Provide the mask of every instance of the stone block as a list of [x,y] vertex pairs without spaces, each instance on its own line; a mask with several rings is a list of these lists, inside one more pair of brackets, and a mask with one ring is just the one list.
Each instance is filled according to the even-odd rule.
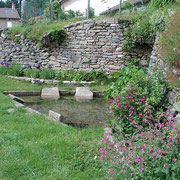
[[176,102],[174,105],[175,110],[179,113],[180,113],[180,103]]
[[20,107],[24,107],[24,105],[18,102],[13,100],[14,105],[18,108]]
[[176,122],[180,124],[180,113],[178,113],[176,117],[175,116]]
[[44,80],[44,83],[47,84],[53,84],[53,80]]
[[61,121],[63,117],[60,113],[55,112],[51,110],[50,109],[48,114],[51,119],[52,117],[54,121],[57,122],[61,122]]
[[42,114],[38,111],[28,107],[24,108],[30,113],[34,113],[39,115]]
[[75,98],[80,99],[93,99],[93,94],[88,87],[77,87],[76,89]]
[[121,68],[119,66],[111,65],[109,65],[109,69],[115,70],[119,70]]
[[7,110],[9,111],[7,112],[11,113],[15,112],[16,109],[12,108],[11,108]]
[[146,60],[142,60],[138,63],[142,66],[146,66],[148,64]]
[[59,91],[58,87],[54,87],[52,88],[43,88],[41,93],[41,97],[44,99],[59,99],[60,97]]

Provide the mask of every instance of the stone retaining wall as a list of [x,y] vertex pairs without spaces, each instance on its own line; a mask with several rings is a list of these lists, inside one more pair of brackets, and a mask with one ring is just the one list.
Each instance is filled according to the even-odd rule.
[[160,56],[159,54],[160,48],[158,43],[159,41],[159,33],[157,33],[154,45],[150,59],[148,71],[149,74],[151,74],[155,71],[157,70],[164,73],[165,77],[168,69],[166,64]]
[[112,18],[113,19],[96,20],[82,21],[75,24],[69,25],[64,27],[68,37],[63,45],[59,47],[44,48],[40,48],[36,42],[31,40],[25,39],[21,36],[17,37],[20,39],[18,42],[14,42],[5,38],[1,38],[0,43],[0,61],[14,61],[18,63],[26,64],[43,63],[43,65],[51,65],[55,68],[64,70],[71,69],[84,70],[89,71],[93,69],[96,70],[102,70],[106,72],[111,72],[119,70],[128,65],[127,58],[137,58],[140,60],[140,64],[145,65],[147,64],[146,60],[148,54],[153,50],[149,47],[140,47],[135,48],[130,52],[126,52],[122,50],[122,46],[124,41],[125,41],[124,34],[127,29],[129,25],[127,21],[120,21],[116,19]]

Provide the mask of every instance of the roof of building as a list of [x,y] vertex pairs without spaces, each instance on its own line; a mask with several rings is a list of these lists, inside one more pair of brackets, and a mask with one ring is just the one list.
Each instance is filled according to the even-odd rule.
[[0,8],[0,18],[3,19],[1,18],[5,19],[3,18],[8,19],[6,18],[13,19],[20,19],[20,17],[16,9],[8,8]]

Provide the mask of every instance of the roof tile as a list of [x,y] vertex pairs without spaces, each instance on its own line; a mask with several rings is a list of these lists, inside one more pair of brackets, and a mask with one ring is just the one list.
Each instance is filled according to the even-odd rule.
[[6,8],[0,8],[0,18],[7,18],[16,19],[20,19],[20,17],[16,9]]

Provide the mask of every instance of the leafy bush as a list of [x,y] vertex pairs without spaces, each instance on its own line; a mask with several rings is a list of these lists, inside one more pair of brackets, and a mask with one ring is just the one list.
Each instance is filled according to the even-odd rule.
[[166,31],[162,32],[161,33],[160,43],[161,49],[161,54],[170,66],[175,66],[180,68],[180,35],[179,31],[180,27],[180,12],[178,9],[169,20],[166,27]]
[[74,11],[70,9],[71,10],[66,11],[68,12],[69,18],[74,18],[75,16],[75,12]]
[[91,72],[82,71],[78,71],[72,70],[63,71],[59,70],[61,71],[56,72],[56,79],[63,80],[74,81],[72,80],[77,81],[91,81],[102,82],[100,81],[107,82],[108,80],[108,78],[106,74],[100,71],[96,71],[92,70]]
[[156,73],[152,76],[148,77],[146,71],[142,68],[131,65],[125,68],[124,67],[121,71],[113,73],[113,82],[109,89],[105,92],[105,97],[108,98],[113,98],[119,94],[123,93],[127,88],[129,82],[130,85],[131,83],[131,87],[137,87],[138,89],[138,94],[146,97],[148,102],[151,102],[151,105],[156,109],[157,109],[163,105],[166,101],[167,86],[162,75],[158,73]]
[[[105,146],[99,149],[100,154],[99,155],[102,162],[106,166],[107,172],[107,176],[111,179],[168,179],[166,180],[175,179],[179,179],[180,167],[180,161],[178,160],[179,156],[179,141],[174,119],[169,111],[161,112],[161,116],[157,119],[153,119],[154,125],[148,119],[152,119],[151,115],[147,115],[146,112],[142,113],[145,118],[143,119],[148,127],[146,132],[141,125],[134,124],[136,131],[135,133],[130,135],[119,133],[117,136],[113,133],[114,137],[110,136],[111,134],[107,132],[104,135],[103,141]],[[164,119],[162,123],[159,119]]]
[[123,9],[129,9],[131,13],[132,9],[133,11],[134,4],[130,2],[125,1],[123,4],[122,10]]
[[40,78],[45,79],[53,79],[55,76],[55,70],[54,70],[50,68],[45,68],[41,70],[40,73]]
[[61,20],[67,20],[68,18],[68,14],[67,14],[63,11],[59,13],[58,18]]
[[64,71],[60,70],[56,72],[56,79],[60,80],[64,81],[62,80],[72,81],[73,80],[75,75],[75,71],[74,70]]
[[153,43],[154,39],[155,39],[156,33],[158,30],[162,30],[164,29],[165,21],[165,16],[163,11],[153,11],[148,9],[146,12],[137,12],[136,15],[132,16],[130,16],[130,24],[128,29],[125,34],[126,39],[123,45],[123,49],[125,50],[129,50],[137,46],[138,44]]
[[66,37],[66,32],[64,30],[60,29],[61,30],[55,30],[51,32],[50,32],[49,36],[50,34],[51,39],[57,43],[59,45],[61,45],[64,41]]

